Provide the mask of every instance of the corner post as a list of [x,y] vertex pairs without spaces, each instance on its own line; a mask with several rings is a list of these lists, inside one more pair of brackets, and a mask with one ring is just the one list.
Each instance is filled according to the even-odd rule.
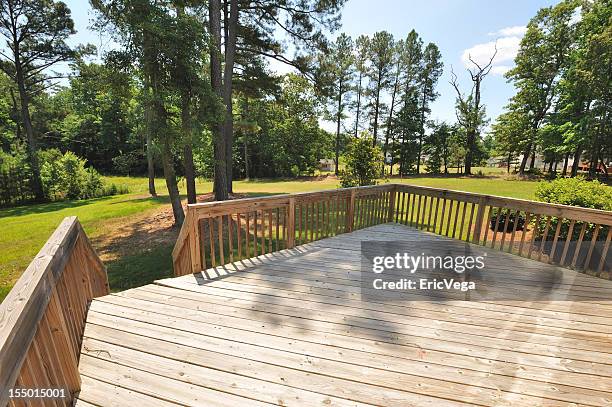
[[187,215],[185,221],[189,223],[187,225],[189,233],[189,240],[191,263],[191,272],[195,274],[200,272],[204,269],[202,268],[201,255],[201,243],[199,226],[199,222],[196,215],[196,209],[188,207],[187,208]]

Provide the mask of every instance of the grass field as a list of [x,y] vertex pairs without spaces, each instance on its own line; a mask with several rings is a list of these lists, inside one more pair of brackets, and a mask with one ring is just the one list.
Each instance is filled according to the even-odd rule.
[[[107,182],[127,186],[130,194],[87,200],[50,203],[17,207],[0,210],[0,299],[4,298],[17,279],[64,217],[76,214],[97,250],[104,253],[112,290],[121,290],[140,285],[171,274],[171,260],[170,255],[177,230],[169,227],[158,229],[154,227],[161,211],[169,207],[163,179],[156,180],[156,189],[161,196],[154,198],[147,195],[147,179],[132,177],[105,177]],[[537,182],[506,180],[495,173],[487,176],[478,178],[421,176],[402,179],[394,178],[390,181],[495,195],[533,199]],[[260,195],[301,192],[337,188],[339,184],[334,177],[312,180],[259,180],[234,182],[234,192],[252,195]],[[212,186],[211,182],[199,182],[197,186],[198,193],[210,193]],[[180,191],[184,194],[184,184]]]

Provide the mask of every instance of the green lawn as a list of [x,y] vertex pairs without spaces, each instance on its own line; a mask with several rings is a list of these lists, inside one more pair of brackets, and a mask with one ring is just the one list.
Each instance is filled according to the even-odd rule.
[[[147,215],[157,213],[162,206],[168,204],[166,188],[163,179],[156,180],[156,187],[160,197],[154,198],[147,195],[147,179],[139,177],[105,177],[107,182],[128,186],[130,194],[87,200],[30,205],[0,210],[0,299],[4,298],[16,280],[64,217],[77,215],[87,234],[93,239],[113,233],[117,225],[126,224],[136,218],[147,220]],[[156,278],[171,275],[171,244],[154,242],[144,249],[121,256],[107,263],[111,288],[119,290],[150,282]],[[533,198],[537,182],[505,180],[494,176],[477,178],[420,176],[405,179],[394,178],[388,181],[529,199]],[[239,181],[234,184],[235,192],[257,195],[301,192],[335,188],[339,185],[333,177],[319,180],[265,180]],[[211,182],[198,182],[198,193],[210,192],[212,186]],[[179,186],[184,194],[184,183]]]

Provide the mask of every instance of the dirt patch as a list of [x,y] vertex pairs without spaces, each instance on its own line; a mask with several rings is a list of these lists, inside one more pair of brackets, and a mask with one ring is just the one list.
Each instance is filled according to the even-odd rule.
[[[93,244],[101,259],[105,262],[113,261],[125,256],[137,253],[145,253],[163,245],[174,245],[180,229],[174,226],[174,219],[171,206],[167,204],[157,209],[140,214],[105,221],[103,234],[93,239]],[[212,193],[197,196],[197,203],[214,201],[214,197]],[[232,194],[229,199],[238,199],[246,197],[246,194]],[[183,208],[186,212],[186,201],[183,201]]]

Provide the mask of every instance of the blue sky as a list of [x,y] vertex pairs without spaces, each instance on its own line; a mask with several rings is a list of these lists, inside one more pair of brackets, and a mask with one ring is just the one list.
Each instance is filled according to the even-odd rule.
[[[397,38],[405,38],[410,30],[414,28],[426,43],[435,42],[443,55],[444,71],[437,88],[440,96],[432,107],[432,119],[454,122],[455,118],[454,108],[455,92],[449,83],[451,65],[457,74],[464,91],[469,90],[470,82],[466,70],[467,54],[480,61],[489,58],[497,40],[498,51],[493,70],[483,83],[482,98],[487,107],[487,114],[491,121],[495,119],[514,92],[512,85],[506,82],[503,72],[511,67],[524,27],[539,8],[549,6],[557,2],[550,0],[429,0],[425,1],[389,0],[348,0],[342,14],[342,27],[339,32],[345,32],[355,38],[361,34],[372,34],[377,31],[387,30]],[[78,33],[70,42],[75,43],[92,43],[103,51],[112,48],[112,41],[88,29],[92,15],[89,3],[82,0],[64,0],[71,9]]]

